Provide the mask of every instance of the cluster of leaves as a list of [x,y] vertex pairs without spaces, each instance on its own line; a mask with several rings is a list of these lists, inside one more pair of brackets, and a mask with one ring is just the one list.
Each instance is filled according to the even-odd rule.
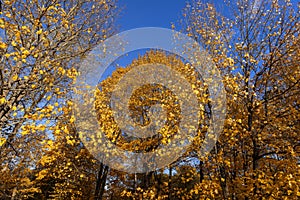
[[[199,76],[191,66],[190,64],[186,64],[174,55],[168,55],[164,52],[160,51],[149,51],[144,55],[135,60],[133,60],[131,64],[125,68],[119,68],[113,72],[112,76],[101,82],[98,89],[95,93],[96,97],[95,103],[95,107],[98,112],[98,120],[102,130],[111,141],[116,145],[126,150],[141,152],[147,152],[155,150],[160,144],[164,145],[169,143],[177,132],[180,121],[180,113],[181,111],[177,96],[170,90],[159,84],[148,84],[144,85],[133,92],[128,103],[129,109],[131,113],[131,117],[138,126],[147,126],[150,122],[151,107],[157,104],[161,104],[166,112],[166,121],[161,129],[153,136],[148,138],[135,138],[128,136],[126,132],[122,131],[114,119],[113,112],[110,103],[111,95],[117,86],[120,80],[128,71],[132,70],[136,67],[146,64],[161,64],[169,67],[179,72],[193,87],[194,91],[198,98],[199,106],[208,102],[207,94],[206,96],[205,93],[207,89],[203,84]],[[202,136],[201,131],[200,127],[198,130],[198,136]],[[204,118],[204,112],[200,113],[203,120]],[[202,140],[198,139],[199,143]],[[201,122],[203,125],[205,122]]]

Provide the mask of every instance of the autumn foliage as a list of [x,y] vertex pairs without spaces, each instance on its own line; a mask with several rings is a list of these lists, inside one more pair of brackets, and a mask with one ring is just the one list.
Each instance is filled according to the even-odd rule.
[[300,67],[300,22],[299,5],[292,4],[289,0],[258,1],[242,0],[226,3],[226,9],[232,11],[227,16],[221,15],[213,4],[198,0],[190,1],[184,10],[181,23],[182,31],[202,45],[209,54],[222,75],[226,93],[226,102],[227,110],[225,123],[219,139],[213,150],[205,157],[199,157],[198,153],[208,128],[211,112],[209,91],[205,82],[191,64],[176,55],[161,50],[150,50],[132,61],[129,65],[119,67],[106,79],[99,83],[99,87],[95,92],[95,104],[99,126],[107,138],[120,148],[136,152],[150,152],[158,146],[168,144],[177,133],[180,120],[180,107],[176,95],[162,85],[156,84],[147,84],[134,91],[128,104],[132,119],[141,126],[149,124],[151,107],[161,104],[166,111],[167,120],[164,126],[155,136],[141,139],[130,137],[120,129],[113,118],[110,102],[111,94],[114,88],[125,74],[143,64],[163,64],[182,74],[191,85],[202,110],[194,141],[180,158],[166,167],[149,173],[133,174],[118,171],[96,160],[84,146],[76,129],[76,120],[73,115],[72,88],[78,75],[79,64],[91,49],[114,33],[114,19],[117,14],[115,0],[89,0],[83,1],[61,0],[49,1],[27,0],[0,1],[0,173],[0,199],[178,199],[300,199]]

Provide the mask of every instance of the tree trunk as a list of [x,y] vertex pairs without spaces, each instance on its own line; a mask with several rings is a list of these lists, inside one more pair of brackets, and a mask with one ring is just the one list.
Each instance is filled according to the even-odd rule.
[[106,181],[107,176],[109,167],[107,166],[103,166],[105,165],[101,163],[100,168],[98,174],[96,185],[95,191],[94,200],[101,200],[104,193],[104,192]]

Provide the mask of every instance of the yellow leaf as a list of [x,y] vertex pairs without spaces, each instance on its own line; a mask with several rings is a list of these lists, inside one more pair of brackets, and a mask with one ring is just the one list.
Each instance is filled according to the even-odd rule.
[[36,34],[40,35],[41,33],[42,35],[43,30],[41,29],[37,31]]
[[13,81],[16,81],[18,79],[18,75],[16,73],[12,78]]
[[0,138],[0,148],[6,141],[6,139],[4,138]]
[[1,42],[0,43],[0,49],[5,49],[7,46],[5,43]]
[[3,18],[0,18],[0,28],[4,28],[4,22]]
[[70,121],[72,124],[75,120],[75,116],[72,115],[70,119]]
[[17,46],[17,43],[15,41],[13,41],[11,42],[12,46],[15,46],[13,47]]
[[7,100],[3,97],[1,97],[0,100],[0,104],[4,104],[6,101]]
[[48,140],[47,143],[48,145],[52,146],[53,145],[53,141],[52,140]]

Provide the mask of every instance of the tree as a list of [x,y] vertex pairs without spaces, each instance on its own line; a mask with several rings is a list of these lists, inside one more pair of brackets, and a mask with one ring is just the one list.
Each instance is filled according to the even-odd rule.
[[70,85],[76,77],[79,59],[84,57],[90,49],[113,33],[112,24],[114,20],[115,8],[115,2],[110,0],[106,1],[89,0],[83,1],[61,0],[49,1],[27,0],[29,1],[14,0],[10,1],[1,1],[0,26],[0,103],[0,125],[1,129],[0,142],[0,168],[1,172],[0,195],[2,199],[13,198],[30,198],[30,193],[40,191],[31,185],[34,176],[31,169],[36,167],[37,163],[42,157],[45,146],[42,141],[48,141],[53,132],[51,128],[61,116],[67,98],[70,93]]
[[[210,158],[204,161],[202,166],[205,170],[203,181],[216,184],[219,196],[214,196],[213,199],[295,199],[299,198],[299,145],[299,60],[299,23],[299,6],[293,5],[288,1],[260,1],[254,5],[252,1],[239,0],[234,4],[228,4],[227,10],[231,8],[231,19],[220,15],[212,4],[195,1],[187,7],[185,14],[186,30],[189,35],[205,46],[213,57],[216,64],[223,74],[227,92],[227,101],[228,115],[223,134]],[[205,191],[202,184],[195,186],[200,190]],[[203,191],[201,198],[208,197]]]
[[66,108],[65,118],[57,123],[54,128],[53,126],[55,141],[50,140],[47,149],[44,150],[44,154],[37,164],[36,171],[37,175],[33,180],[37,183],[35,185],[41,190],[41,194],[36,194],[35,198],[44,199],[94,199],[94,191],[96,180],[96,175],[99,169],[99,164],[84,147],[79,138],[70,114],[72,110],[70,102]]
[[[125,131],[120,128],[114,119],[110,100],[114,89],[124,75],[130,71],[145,64],[162,64],[179,72],[193,86],[193,91],[197,95],[198,101],[204,104],[208,104],[207,88],[204,84],[200,76],[190,64],[185,62],[178,56],[161,51],[148,51],[144,55],[140,56],[129,65],[124,68],[121,67],[112,73],[112,76],[104,80],[100,83],[96,93],[95,107],[97,111],[99,124],[106,137],[116,145],[125,150],[137,152],[150,152],[155,150],[158,146],[167,144],[177,135],[180,119],[181,109],[177,98],[180,98],[173,94],[171,90],[160,84],[146,84],[133,91],[128,105],[132,118],[138,126],[144,126],[148,125],[151,117],[151,107],[157,104],[161,104],[166,111],[166,116],[167,120],[162,129],[158,130],[156,134],[150,137],[144,138],[139,138],[131,136]],[[114,191],[119,191],[119,194],[107,192],[108,194],[113,195],[113,199],[122,198],[134,198],[165,199],[171,196],[171,189],[167,179],[175,179],[165,174],[163,170],[140,174],[128,174],[111,170],[110,179],[115,180],[111,184],[108,179],[108,187]],[[209,116],[208,107],[200,113],[202,117],[197,130],[198,135],[195,140],[194,149],[187,149],[186,157],[193,151],[199,151],[199,146],[203,141],[203,136],[206,132],[207,117]],[[181,178],[180,181],[175,180],[178,184],[174,190],[173,197],[178,196],[176,192],[180,191],[184,195],[185,190],[178,190],[183,186],[179,185],[186,180]],[[174,164],[181,163],[181,159]],[[177,173],[182,174],[178,169]]]

